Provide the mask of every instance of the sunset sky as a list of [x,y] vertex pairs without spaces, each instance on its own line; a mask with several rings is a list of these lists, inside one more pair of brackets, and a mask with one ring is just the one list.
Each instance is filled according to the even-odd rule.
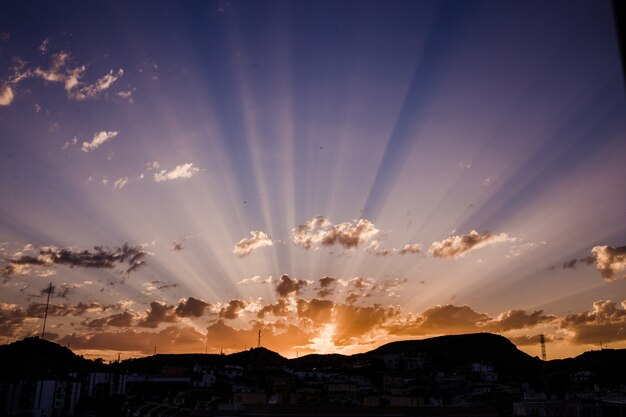
[[506,336],[529,355],[540,355],[538,334],[546,334],[548,358],[572,356],[593,348],[626,348],[626,98],[613,19],[609,1],[235,1],[31,2],[11,0],[0,6],[0,344],[41,333],[48,285],[53,284],[45,337],[88,357],[123,358],[158,353],[237,351],[256,346],[258,329],[262,331],[262,345],[290,358],[311,352],[355,354],[394,340],[488,331]]

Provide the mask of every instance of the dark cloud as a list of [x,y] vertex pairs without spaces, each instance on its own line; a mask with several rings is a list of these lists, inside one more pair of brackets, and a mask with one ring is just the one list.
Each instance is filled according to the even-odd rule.
[[[540,335],[538,334],[536,335],[529,335],[511,336],[507,336],[508,339],[517,346],[539,346],[540,342]],[[556,338],[550,335],[544,335],[544,340],[547,342],[552,342],[556,340]]]
[[173,323],[179,320],[175,311],[175,306],[163,303],[156,301],[150,302],[150,309],[146,311],[145,317],[141,319],[137,325],[139,327],[156,328],[161,323]]
[[143,249],[141,245],[131,246],[126,243],[115,249],[111,249],[101,246],[94,247],[93,251],[87,250],[62,249],[54,247],[41,247],[36,255],[20,255],[9,260],[7,265],[1,269],[2,275],[7,276],[21,274],[21,266],[34,266],[47,267],[55,265],[65,265],[71,267],[96,268],[106,268],[111,269],[119,265],[126,264],[126,273],[133,272],[146,263],[143,259],[147,254]]
[[626,300],[619,305],[609,300],[601,300],[593,303],[593,310],[586,312],[575,314],[570,314],[563,318],[560,323],[561,328],[567,330],[571,335],[569,341],[575,344],[597,344],[622,341],[626,341]]
[[500,314],[498,318],[485,324],[485,329],[491,331],[500,332],[531,327],[545,323],[553,322],[558,318],[553,315],[544,315],[543,310],[539,310],[529,313],[523,310],[516,310],[514,309]]
[[277,293],[282,297],[286,297],[290,294],[299,293],[304,286],[308,285],[307,281],[293,279],[286,275],[282,275],[279,283],[276,289]]
[[505,232],[498,235],[494,235],[488,232],[481,234],[474,230],[470,232],[462,235],[454,235],[439,242],[437,241],[433,242],[430,247],[429,252],[434,257],[453,259],[464,256],[467,252],[484,247],[489,245],[507,241],[514,240],[513,238],[509,238]]
[[57,298],[68,299],[70,294],[75,293],[75,286],[69,286],[64,283],[59,285],[52,285],[51,289],[49,286],[48,286],[40,290],[39,296],[47,296],[50,291],[51,298]]
[[337,278],[327,276],[322,278],[318,282],[319,284],[318,297],[324,298],[329,296],[333,294],[335,286],[337,282]]
[[[100,312],[104,310],[104,307],[98,303],[94,302],[80,302],[74,305],[68,304],[50,304],[48,308],[48,316],[80,316],[89,312]],[[45,314],[46,307],[46,303],[30,303],[25,310],[28,317],[43,318]]]
[[85,349],[94,350],[99,349],[120,352],[140,352],[144,354],[151,354],[156,346],[158,353],[204,352],[205,346],[205,336],[191,327],[180,327],[172,325],[158,332],[140,331],[133,329],[115,332],[104,332],[100,331],[88,334],[72,334],[64,336],[56,342],[62,345],[71,345],[73,350],[81,350]]
[[27,317],[27,315],[24,309],[15,305],[0,303],[0,337],[14,337],[21,333],[23,329],[23,324]]
[[318,323],[323,323],[331,321],[332,313],[335,303],[329,300],[313,299],[309,301],[301,299],[297,299],[297,313],[300,318],[307,318]]
[[492,319],[486,314],[477,312],[467,305],[459,306],[449,304],[447,305],[439,305],[428,309],[401,324],[393,326],[390,330],[391,334],[404,336],[411,335],[426,335],[464,333],[483,331],[483,326]]
[[236,319],[241,311],[246,307],[246,303],[240,300],[234,299],[230,300],[228,304],[220,310],[219,315],[220,318],[231,319]]
[[88,320],[84,321],[82,324],[89,328],[102,328],[107,326],[116,327],[131,327],[134,317],[135,319],[135,315],[125,310],[124,312],[101,318]]
[[286,316],[289,314],[290,305],[288,299],[284,298],[280,298],[273,304],[269,304],[264,306],[258,311],[257,316],[260,318],[264,318],[267,314],[271,314],[277,317],[281,317]]
[[201,300],[197,299],[193,297],[186,298],[188,299],[181,300],[176,308],[175,313],[180,317],[199,317],[203,316],[206,308],[211,305]]
[[338,224],[334,224],[327,218],[323,216],[316,216],[292,230],[292,240],[295,245],[300,246],[306,249],[319,245],[325,246],[340,245],[347,249],[355,248],[369,240],[379,232],[375,227],[373,223],[366,219],[360,219]]

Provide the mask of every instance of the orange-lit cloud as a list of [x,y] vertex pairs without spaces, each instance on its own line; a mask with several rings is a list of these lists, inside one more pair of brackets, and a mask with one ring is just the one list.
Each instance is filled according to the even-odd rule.
[[593,303],[593,310],[586,312],[575,314],[569,314],[561,320],[560,327],[566,330],[570,333],[570,342],[577,344],[595,344],[622,341],[626,341],[626,300],[619,305],[609,300],[601,300]]

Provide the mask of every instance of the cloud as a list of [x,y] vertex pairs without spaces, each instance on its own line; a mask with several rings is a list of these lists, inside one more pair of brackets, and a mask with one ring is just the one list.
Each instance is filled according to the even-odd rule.
[[14,304],[0,303],[0,337],[14,337],[21,333],[23,326],[23,324],[27,317],[26,313],[24,309]]
[[622,341],[626,341],[626,299],[619,305],[610,300],[601,300],[593,302],[593,310],[577,314],[570,314],[561,320],[560,327],[568,331],[570,335],[569,341],[576,344],[595,344]]
[[592,265],[594,262],[597,269],[606,281],[613,281],[617,279],[616,274],[626,269],[626,246],[618,247],[617,248],[606,245],[603,246],[596,246],[592,248],[591,255],[584,258],[576,258],[566,261],[562,265],[563,269],[575,269],[578,264]]
[[486,314],[477,312],[469,306],[465,305],[461,306],[449,305],[438,305],[427,309],[421,313],[411,318],[405,322],[394,326],[390,330],[390,334],[406,336],[409,335],[428,335],[464,333],[468,333],[482,331],[482,326],[492,319]]
[[416,254],[421,252],[421,245],[417,244],[405,244],[404,246],[399,252],[400,255],[411,254]]
[[128,177],[122,177],[124,178],[120,178],[114,182],[114,189],[120,189],[124,187],[129,181]]
[[247,238],[242,239],[234,245],[232,252],[235,256],[244,257],[250,255],[255,249],[267,246],[272,246],[274,243],[268,236],[267,234],[261,231],[251,231],[250,233],[253,237],[246,239]]
[[[101,93],[109,88],[119,77],[123,76],[124,71],[120,69],[115,73],[111,69],[109,73],[98,79],[94,84],[86,85],[71,93],[70,97],[78,101],[97,98]],[[74,85],[78,84],[77,80]]]
[[94,150],[101,146],[102,144],[118,135],[118,131],[101,131],[93,135],[91,142],[83,142],[81,149],[84,152],[89,152]]
[[298,299],[296,303],[298,318],[307,318],[317,323],[323,323],[330,322],[332,318],[332,314],[335,303],[329,300],[313,299],[309,301],[301,299]]
[[11,86],[7,85],[3,85],[0,89],[0,106],[7,106],[11,104],[14,98],[13,90],[12,90]]
[[302,224],[292,230],[292,240],[295,245],[308,249],[319,245],[326,246],[331,246],[337,244],[347,249],[353,249],[366,242],[380,232],[368,219],[359,219],[334,225],[328,218],[321,216],[316,216]]
[[318,297],[324,298],[329,296],[333,294],[333,289],[337,282],[337,278],[331,277],[323,277],[318,281],[319,285]]
[[498,235],[494,235],[488,232],[481,234],[474,230],[469,233],[461,235],[454,235],[440,242],[436,241],[432,243],[429,249],[429,253],[435,257],[453,259],[462,257],[469,251],[481,248],[486,246],[508,241],[514,241],[516,238],[510,238],[505,232]]
[[177,322],[178,318],[175,310],[175,306],[156,301],[150,302],[150,309],[146,311],[146,315],[137,324],[138,327],[156,328],[160,324],[164,322],[169,323]]
[[308,284],[308,282],[304,280],[299,280],[293,279],[286,275],[282,275],[279,283],[276,289],[277,292],[282,298],[294,293],[299,293],[302,288]]
[[107,326],[116,327],[131,327],[134,319],[135,319],[135,315],[127,311],[123,311],[125,312],[115,314],[105,317],[94,319],[90,319],[86,320],[82,323],[85,327],[95,329],[99,329],[103,328]]
[[302,352],[312,351],[304,346],[309,345],[312,335],[300,327],[290,324],[280,322],[274,323],[255,323],[251,328],[238,330],[225,324],[224,320],[219,320],[206,328],[206,337],[207,347],[214,352],[224,351],[226,353],[241,351],[248,347],[256,346],[258,338],[258,331],[261,330],[261,345],[271,350],[281,352],[294,352],[296,349]]
[[158,353],[204,352],[205,336],[191,327],[180,327],[171,325],[158,332],[140,331],[132,329],[116,332],[104,332],[100,331],[89,334],[78,334],[74,333],[61,338],[56,342],[62,345],[71,345],[73,350],[110,350],[118,352],[140,352],[144,354],[151,354],[156,345]]
[[50,42],[50,39],[46,38],[48,39],[44,39],[37,49],[41,52],[40,53],[45,55],[47,53]]
[[346,346],[351,344],[358,343],[358,339],[373,331],[384,328],[391,321],[400,317],[400,309],[392,306],[383,306],[376,304],[372,306],[358,306],[342,304],[335,306],[336,314],[335,331],[333,339],[334,344],[338,346]]
[[193,163],[185,163],[187,164],[180,165],[170,171],[162,170],[158,173],[154,173],[154,179],[156,182],[160,182],[178,179],[186,179],[190,178],[195,175],[199,172],[199,168],[193,166]]
[[606,245],[604,246],[597,246],[592,249],[592,255],[595,257],[596,267],[606,281],[613,281],[618,278],[614,275],[626,269],[626,246],[616,248]]
[[144,258],[147,254],[140,245],[135,246],[131,246],[126,243],[115,249],[111,249],[101,246],[96,246],[93,251],[86,250],[62,249],[52,246],[42,247],[37,250],[35,254],[27,254],[19,253],[9,260],[7,265],[0,270],[0,274],[6,277],[14,275],[24,275],[30,273],[32,267],[50,267],[56,265],[65,265],[71,267],[96,268],[106,268],[111,269],[118,265],[127,264],[126,274],[132,272],[145,264]]
[[229,303],[224,307],[220,309],[219,316],[220,318],[231,319],[236,319],[241,311],[246,307],[246,303],[240,300],[234,299],[229,301]]
[[180,317],[199,317],[203,316],[206,309],[211,305],[199,299],[193,297],[189,297],[180,301],[175,310],[176,315]]
[[265,318],[266,314],[271,314],[277,317],[283,317],[294,311],[293,307],[289,299],[285,298],[280,298],[273,304],[269,304],[262,307],[257,313],[257,318]]
[[533,327],[540,324],[549,323],[553,322],[558,319],[555,315],[544,315],[542,310],[538,310],[531,313],[521,310],[513,309],[500,314],[497,319],[485,323],[485,329],[490,331],[501,332],[518,329]]

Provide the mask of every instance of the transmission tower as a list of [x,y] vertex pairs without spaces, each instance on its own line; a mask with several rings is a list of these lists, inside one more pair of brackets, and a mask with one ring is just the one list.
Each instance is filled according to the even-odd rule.
[[542,359],[544,362],[547,360],[546,350],[545,343],[545,339],[544,334],[540,334],[539,338],[541,347],[541,351]]
[[259,329],[258,332],[258,338],[257,347],[261,347],[261,329]]

